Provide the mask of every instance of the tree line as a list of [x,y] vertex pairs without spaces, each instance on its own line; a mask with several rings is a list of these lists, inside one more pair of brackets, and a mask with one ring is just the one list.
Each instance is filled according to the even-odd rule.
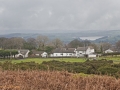
[[39,49],[43,50],[48,46],[49,46],[57,48],[61,46],[62,46],[63,43],[62,42],[59,38],[58,40],[57,38],[51,41],[49,40],[47,36],[41,36],[43,35],[39,36],[35,37],[37,38],[32,38],[24,39],[20,37],[15,37],[9,38],[1,37],[0,40],[0,48],[5,49],[29,49],[30,50],[35,49]]
[[[84,47],[89,46],[93,46],[96,52],[101,52],[101,53],[105,51],[107,49],[111,48],[113,45],[113,44],[107,43],[109,42],[105,42],[95,43],[87,40],[83,40],[75,39],[67,43],[63,43],[63,41],[62,41],[58,38],[56,38],[52,40],[50,40],[47,36],[40,35],[40,36],[35,37],[37,38],[30,38],[26,39],[19,37],[14,37],[10,38],[0,37],[0,48],[3,49],[27,49],[31,50],[35,49],[45,51],[49,53],[55,48],[63,47],[70,48]],[[114,47],[118,50],[120,50],[120,40],[118,41],[117,41],[114,45]]]
[[10,59],[11,58],[15,58],[15,55],[19,53],[18,52],[17,50],[0,50],[0,58],[6,59],[4,58]]

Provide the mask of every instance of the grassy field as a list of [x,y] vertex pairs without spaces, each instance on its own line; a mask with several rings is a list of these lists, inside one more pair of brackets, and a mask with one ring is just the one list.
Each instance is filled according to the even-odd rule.
[[104,57],[100,57],[99,60],[101,59],[112,60],[113,60],[114,63],[120,63],[120,56],[116,56],[118,57],[114,56],[114,57],[110,56],[106,56]]
[[[60,61],[71,62],[84,62],[87,60],[84,58],[27,58],[25,59],[14,60],[14,59],[9,60],[5,60],[1,59],[0,62],[8,61],[12,61],[12,63],[16,63],[25,62],[29,62],[33,61],[37,63],[42,63],[44,61],[56,60]],[[120,63],[120,56],[116,57],[112,57],[108,56],[110,57],[104,57],[96,58],[99,60],[104,59],[109,60],[113,60],[115,64],[116,63]]]
[[42,63],[44,61],[56,60],[60,61],[71,62],[84,62],[85,60],[85,58],[25,58],[27,59],[14,60],[15,59],[7,60],[0,60],[0,62],[8,61],[12,61],[12,63],[16,63],[25,62],[29,62],[33,61],[37,63]]

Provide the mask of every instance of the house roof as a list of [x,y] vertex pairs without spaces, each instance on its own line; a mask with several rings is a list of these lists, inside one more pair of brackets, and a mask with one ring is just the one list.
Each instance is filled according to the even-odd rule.
[[76,48],[68,48],[68,50],[67,48],[65,52],[68,53],[74,53],[75,49]]
[[53,50],[53,53],[63,53],[65,50],[65,48],[57,48]]
[[25,55],[29,50],[27,50],[21,49],[23,50],[18,50],[21,54]]
[[32,50],[32,53],[35,54],[41,54],[45,51],[40,51]]
[[76,48],[55,48],[57,49],[53,50],[53,53],[74,53],[75,49]]
[[86,51],[88,49],[85,47],[79,47],[75,50],[78,51]]
[[105,50],[107,52],[108,51],[112,51],[113,53],[113,50],[109,49]]
[[93,49],[95,49],[91,46],[86,46],[88,47],[79,47],[75,50],[78,51],[86,51],[88,48]]

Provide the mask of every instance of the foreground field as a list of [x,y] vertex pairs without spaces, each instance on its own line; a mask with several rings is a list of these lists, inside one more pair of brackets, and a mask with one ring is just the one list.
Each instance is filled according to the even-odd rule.
[[5,72],[0,71],[0,90],[120,90],[120,79],[116,79],[112,77],[104,76],[84,76],[72,74],[67,72],[63,72],[53,71],[54,72],[46,71],[3,71]]

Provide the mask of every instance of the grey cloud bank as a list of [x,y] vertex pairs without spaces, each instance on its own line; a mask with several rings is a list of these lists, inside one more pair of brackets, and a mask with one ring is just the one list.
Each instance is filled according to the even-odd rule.
[[53,32],[57,30],[63,31],[69,31],[92,30],[120,30],[120,0],[0,0],[0,32],[3,33],[23,32],[33,32],[48,31]]

